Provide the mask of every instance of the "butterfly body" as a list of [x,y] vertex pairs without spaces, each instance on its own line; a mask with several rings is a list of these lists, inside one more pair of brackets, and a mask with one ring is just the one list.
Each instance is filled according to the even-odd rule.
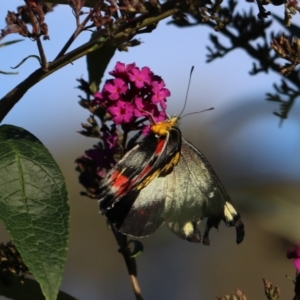
[[[105,214],[109,220],[120,232],[136,237],[142,237],[150,235],[164,223],[173,232],[180,237],[192,242],[202,242],[209,245],[209,230],[213,227],[217,228],[222,219],[227,226],[235,226],[237,234],[236,242],[240,243],[244,236],[244,227],[239,215],[232,204],[230,198],[212,167],[200,151],[184,138],[182,138],[180,129],[176,126],[178,118],[171,119],[152,125],[151,131],[143,140],[130,150],[124,156],[112,169],[102,181],[99,191],[99,199],[100,211]],[[207,217],[205,233],[202,238],[199,227],[201,221]]]

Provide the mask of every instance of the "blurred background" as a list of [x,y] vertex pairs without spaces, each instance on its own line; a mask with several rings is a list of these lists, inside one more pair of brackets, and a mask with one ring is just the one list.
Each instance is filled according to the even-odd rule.
[[[262,277],[281,287],[282,299],[292,299],[294,285],[284,275],[294,276],[293,263],[286,258],[286,251],[293,242],[300,242],[300,171],[299,100],[295,105],[288,119],[279,128],[279,118],[271,113],[279,109],[276,103],[265,101],[265,92],[273,92],[272,84],[280,81],[280,77],[272,73],[249,76],[253,60],[239,50],[209,64],[205,63],[210,29],[204,25],[182,30],[163,21],[153,33],[139,36],[143,44],[126,52],[117,52],[107,70],[112,70],[117,62],[136,63],[138,67],[148,66],[156,74],[162,77],[171,93],[168,103],[168,111],[170,115],[180,112],[183,106],[191,66],[195,66],[185,113],[193,112],[214,107],[211,111],[186,117],[181,120],[182,134],[203,152],[215,169],[242,216],[246,227],[245,241],[237,246],[235,242],[235,230],[221,225],[218,232],[212,232],[209,247],[180,240],[163,226],[152,236],[142,240],[145,247],[144,253],[137,258],[139,282],[145,299],[214,299],[239,288],[251,299],[264,299]],[[71,228],[70,247],[61,289],[80,299],[94,300],[99,299],[134,299],[124,263],[112,234],[107,228],[105,218],[99,214],[97,202],[81,196],[74,161],[96,142],[77,133],[90,114],[78,105],[77,79],[87,77],[85,57],[53,74],[32,88],[12,110],[3,123],[23,127],[38,137],[52,153],[65,175],[70,196],[71,216]],[[43,42],[47,58],[51,62],[75,29],[75,20],[69,6],[57,6],[54,13],[46,14],[46,21],[49,27],[50,41]],[[1,48],[0,70],[9,71],[26,56],[38,53],[34,42],[25,40],[21,43]],[[36,60],[32,59],[25,62],[18,70],[18,75],[1,75],[0,96],[4,95],[39,67]],[[7,10],[14,11],[23,1],[11,0],[1,2],[0,28],[5,28],[5,17]],[[73,48],[88,40],[90,33],[84,33],[76,41]],[[10,240],[2,225],[0,231],[1,242]],[[255,4],[244,3],[239,9],[256,9]],[[283,17],[283,7],[268,7]],[[2,42],[22,37],[15,35],[9,35]],[[299,16],[295,16],[294,21],[299,22]]]

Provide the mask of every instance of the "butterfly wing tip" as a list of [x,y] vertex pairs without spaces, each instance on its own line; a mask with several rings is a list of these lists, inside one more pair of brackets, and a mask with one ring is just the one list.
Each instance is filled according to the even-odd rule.
[[236,243],[239,244],[244,240],[245,232],[244,225],[242,221],[240,220],[242,219],[238,219],[235,223],[236,231]]
[[185,239],[190,242],[195,243],[201,243],[201,237],[200,233],[196,232],[198,233],[195,233],[189,236],[182,236],[183,239]]

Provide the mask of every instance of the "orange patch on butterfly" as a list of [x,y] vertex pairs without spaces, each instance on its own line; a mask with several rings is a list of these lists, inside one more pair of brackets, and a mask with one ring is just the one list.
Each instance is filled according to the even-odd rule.
[[174,169],[172,168],[177,164],[180,158],[180,152],[177,152],[173,159],[167,164],[162,168],[157,170],[150,175],[146,177],[143,181],[139,183],[136,187],[137,190],[140,190],[145,187],[152,181],[161,174],[163,174],[167,172],[169,172],[170,169]]
[[162,122],[160,122],[151,126],[151,131],[155,134],[159,135],[160,136],[164,136],[168,135],[170,130],[175,126],[178,121],[178,117],[174,117],[170,119]]
[[124,175],[122,175],[122,172],[116,171],[112,174],[113,187],[116,188],[117,188],[123,185],[128,181],[128,177]]
[[[160,169],[157,170],[148,176],[140,183],[136,186],[136,189],[139,190],[145,187],[152,181],[161,174],[173,168],[178,162],[180,158],[180,152],[178,152],[171,160],[170,162]],[[178,117],[174,117],[170,119],[165,121],[160,122],[151,126],[151,131],[155,134],[159,136],[164,137],[168,135],[171,129],[175,127],[178,121]],[[159,140],[155,150],[155,155],[160,155],[166,144],[166,139],[163,138]],[[148,168],[153,166],[149,165],[142,172],[143,175],[148,172]],[[138,177],[142,177],[144,176],[140,176]]]

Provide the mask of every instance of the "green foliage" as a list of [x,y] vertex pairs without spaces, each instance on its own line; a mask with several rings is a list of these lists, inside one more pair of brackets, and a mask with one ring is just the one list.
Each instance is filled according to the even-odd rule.
[[0,217],[29,270],[40,284],[46,299],[51,300],[56,299],[64,268],[69,238],[69,213],[68,196],[64,179],[58,166],[49,152],[37,138],[24,129],[10,125],[2,125],[0,131]]
[[[98,49],[87,54],[87,65],[89,77],[90,90],[94,93],[98,91],[101,80],[106,69],[108,64],[113,56],[117,48],[117,47],[108,43],[102,47]],[[99,38],[99,34],[94,32],[91,36],[91,40],[95,40],[95,39]]]

